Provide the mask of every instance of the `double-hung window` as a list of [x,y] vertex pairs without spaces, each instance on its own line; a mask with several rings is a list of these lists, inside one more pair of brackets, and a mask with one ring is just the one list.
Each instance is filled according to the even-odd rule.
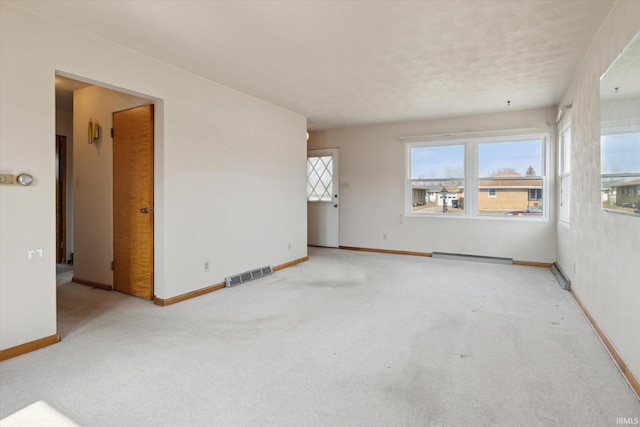
[[546,190],[547,135],[527,135],[508,138],[477,139],[473,140],[407,144],[407,183],[406,187],[407,215],[416,216],[430,216],[485,217],[511,219],[518,218],[547,218],[546,209],[548,196]]
[[464,213],[465,149],[465,144],[443,144],[441,145],[421,145],[411,146],[408,151],[409,159],[408,200],[410,201],[409,214],[451,215],[460,215]]

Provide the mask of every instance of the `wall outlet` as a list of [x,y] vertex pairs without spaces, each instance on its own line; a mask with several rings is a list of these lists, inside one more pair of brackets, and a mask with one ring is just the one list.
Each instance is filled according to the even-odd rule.
[[204,271],[207,272],[210,270],[210,264],[208,261],[204,263]]
[[382,236],[383,240],[387,240],[387,235],[385,232]]

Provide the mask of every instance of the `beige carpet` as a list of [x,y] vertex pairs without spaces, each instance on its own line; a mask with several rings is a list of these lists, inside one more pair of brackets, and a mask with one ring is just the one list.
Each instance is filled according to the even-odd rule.
[[42,399],[81,425],[92,426],[473,426],[615,426],[617,417],[640,417],[640,404],[569,294],[560,289],[549,269],[312,248],[309,261],[258,280],[164,308],[136,298],[70,283],[58,287],[59,344],[0,363],[0,418]]

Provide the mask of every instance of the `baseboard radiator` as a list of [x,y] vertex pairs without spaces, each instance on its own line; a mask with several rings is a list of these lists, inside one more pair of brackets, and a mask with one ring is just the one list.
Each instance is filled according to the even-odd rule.
[[266,266],[260,268],[225,278],[225,287],[231,287],[272,274],[273,270],[271,266]]
[[556,278],[560,286],[564,290],[570,290],[571,282],[567,275],[564,272],[558,264],[554,262],[551,267],[551,271]]
[[451,253],[439,252],[432,252],[432,258],[436,258],[456,260],[460,260],[481,262],[485,262],[501,264],[513,264],[513,258],[506,258],[483,256]]

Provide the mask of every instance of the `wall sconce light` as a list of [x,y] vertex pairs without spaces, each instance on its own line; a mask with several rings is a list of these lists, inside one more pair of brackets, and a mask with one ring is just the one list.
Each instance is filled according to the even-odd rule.
[[92,122],[91,118],[88,125],[88,142],[89,144],[93,144],[95,142],[99,142],[100,138],[101,130],[101,126],[97,123]]

